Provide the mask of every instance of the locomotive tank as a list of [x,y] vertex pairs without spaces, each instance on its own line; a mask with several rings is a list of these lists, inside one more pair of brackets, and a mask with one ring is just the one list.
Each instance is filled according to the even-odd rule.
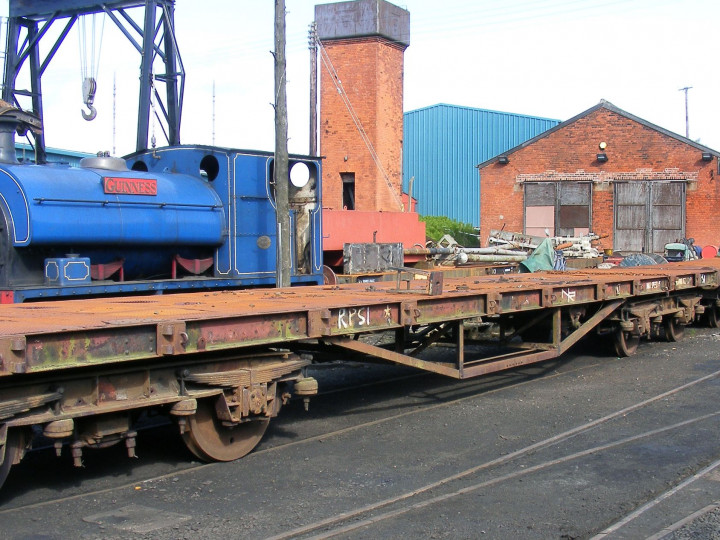
[[[90,258],[93,264],[122,259],[126,279],[146,278],[168,272],[171,257],[175,252],[190,258],[212,257],[215,248],[223,242],[224,211],[218,195],[201,178],[183,174],[128,171],[123,160],[107,157],[85,158],[80,167],[14,164],[0,164],[0,208],[6,225],[5,242],[10,245],[3,250],[0,243],[0,257],[24,259],[21,264],[29,269],[39,267],[26,259],[53,256],[63,256],[68,253]],[[19,261],[5,260],[0,275],[10,265]]]

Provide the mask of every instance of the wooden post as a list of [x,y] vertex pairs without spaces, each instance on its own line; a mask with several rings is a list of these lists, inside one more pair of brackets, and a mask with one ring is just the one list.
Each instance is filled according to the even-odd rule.
[[285,39],[285,0],[275,0],[275,144],[274,177],[276,208],[277,232],[276,257],[276,287],[289,287],[291,270],[291,250],[289,200],[289,170],[287,140],[288,127],[287,116]]

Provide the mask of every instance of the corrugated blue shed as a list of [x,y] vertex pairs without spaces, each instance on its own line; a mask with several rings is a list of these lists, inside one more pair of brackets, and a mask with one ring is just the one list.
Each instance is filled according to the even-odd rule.
[[[81,159],[85,157],[95,156],[96,154],[85,153],[69,150],[50,148],[46,148],[46,154],[47,162],[52,163],[66,163],[73,167],[78,167]],[[16,156],[19,161],[34,163],[35,161],[34,149],[29,144],[17,142],[15,145],[16,149]]]
[[412,196],[418,199],[418,211],[421,215],[444,216],[479,227],[480,211],[480,186],[476,165],[489,159],[559,124],[558,120],[445,104],[438,104],[404,113],[403,170],[403,188],[407,192],[410,178],[415,177]]

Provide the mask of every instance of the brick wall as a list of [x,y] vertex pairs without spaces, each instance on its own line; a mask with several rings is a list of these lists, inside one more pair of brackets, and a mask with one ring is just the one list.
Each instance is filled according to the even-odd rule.
[[[509,154],[509,164],[492,163],[480,169],[481,183],[481,238],[486,238],[490,230],[504,228],[509,231],[523,231],[523,180],[543,180],[558,181],[589,180],[593,181],[592,232],[607,236],[602,247],[612,247],[614,205],[613,200],[613,181],[665,180],[683,180],[686,184],[686,236],[695,238],[697,245],[720,245],[720,221],[715,216],[720,200],[720,187],[717,175],[717,159],[707,162],[701,161],[701,150],[680,140],[605,107],[601,106],[534,143]],[[607,162],[601,163],[596,159],[601,141],[606,143]]]
[[323,165],[323,207],[333,209],[342,209],[342,188],[341,173],[355,173],[356,211],[399,211],[401,207],[402,177],[403,83],[403,54],[405,48],[379,37],[323,41],[324,46],[345,92],[371,143],[385,172],[385,176],[376,164],[325,66],[321,65],[320,100],[320,152],[326,158]]

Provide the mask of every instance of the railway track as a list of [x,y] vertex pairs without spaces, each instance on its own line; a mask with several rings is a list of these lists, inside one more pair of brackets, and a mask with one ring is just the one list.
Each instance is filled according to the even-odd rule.
[[[421,494],[447,486],[466,476],[477,474],[480,469],[488,469],[506,461],[484,463],[438,482],[424,486],[402,496],[380,502],[373,505],[344,512],[342,516],[325,519],[269,538],[266,540],[282,540],[290,538],[309,538],[316,540],[339,537],[365,529],[366,533],[373,527],[398,518],[412,512],[425,511],[450,502],[455,498],[463,497],[535,474],[541,471],[604,452],[611,451],[642,439],[650,438],[710,420],[716,420],[720,415],[719,411],[653,430],[639,433],[633,436],[620,439],[601,445],[589,447],[581,451],[526,467],[519,471],[502,475],[454,489],[450,488],[445,493],[421,499]],[[644,506],[592,538],[596,540],[609,537],[613,533],[630,522],[644,511]],[[671,495],[680,489],[685,488],[694,480],[716,469],[720,464],[719,459],[666,494]],[[526,448],[512,457],[526,456],[535,449]],[[663,498],[658,498],[648,503],[648,508]],[[400,504],[410,498],[417,502]]]
[[[339,515],[327,518],[272,536],[267,540],[283,540],[291,538],[325,539],[349,534],[359,530],[369,530],[385,521],[392,521],[406,514],[446,504],[456,497],[462,497],[528,476],[549,468],[559,466],[608,451],[614,451],[623,446],[644,439],[650,439],[704,422],[717,422],[720,417],[720,410],[688,418],[650,430],[642,431],[601,444],[587,444],[579,450],[567,453],[561,451],[559,456],[543,460],[531,459],[541,450],[553,447],[560,448],[571,439],[581,436],[603,425],[626,417],[634,412],[651,406],[681,392],[691,392],[696,386],[720,378],[720,370],[712,373],[596,419],[489,461],[484,461],[462,471],[388,499],[344,511]],[[598,540],[621,528],[635,517],[636,513],[632,513],[594,538]],[[524,459],[528,461],[518,470],[503,472],[503,466]],[[700,474],[705,474],[720,465],[720,460],[703,469]],[[492,477],[477,481],[483,473]]]
[[[530,444],[521,445],[512,452],[474,462],[471,466],[427,483],[415,485],[406,492],[365,505],[346,507],[336,514],[326,511],[324,518],[276,533],[273,537],[336,537],[374,536],[378,530],[382,534],[400,520],[426,512],[438,512],[475,493],[492,493],[499,489],[511,489],[514,481],[532,482],[537,475],[615,451],[622,451],[638,441],[656,442],[668,434],[675,435],[684,429],[691,430],[705,422],[716,422],[718,410],[667,421],[652,429],[643,429],[639,423],[637,431],[628,436],[612,435],[599,431],[630,421],[635,414],[666,407],[668,400],[704,392],[707,386],[716,385],[720,372],[712,372],[609,412],[598,418],[555,433],[551,436]],[[271,438],[272,447],[262,448],[252,454],[256,464],[278,460],[286,461],[289,455],[314,453],[318,443],[371,433],[383,425],[404,424],[419,418],[431,416],[437,418],[465,403],[503,399],[509,394],[533,395],[539,390],[538,386],[555,379],[565,380],[566,384],[575,385],[593,370],[623,369],[620,361],[595,358],[554,365],[543,374],[535,368],[523,368],[494,376],[505,381],[501,384],[483,379],[453,384],[462,388],[461,396],[438,403],[432,396],[427,396],[428,402],[421,406],[416,403],[400,414],[373,412],[374,419],[337,429],[327,430],[302,439],[284,443]],[[149,487],[148,494],[157,493],[152,486],[174,485],[171,480],[181,478],[175,485],[184,485],[183,476],[198,482],[212,471],[218,472],[218,465],[203,465],[197,468],[141,479],[106,490],[88,492],[76,495],[69,499],[57,498],[38,505],[26,505],[0,510],[0,514],[11,523],[43,508],[62,508],[71,503],[83,508],[89,501],[130,500],[126,496],[137,487]],[[434,377],[413,380],[421,384],[413,394],[422,394],[428,386],[440,386],[436,393],[445,394],[446,384]],[[359,390],[363,394],[376,389],[375,385],[387,386],[385,381],[364,384]],[[338,387],[330,396],[357,395],[348,387]],[[282,504],[278,508],[279,516],[288,511]],[[665,346],[660,343],[646,349],[651,351]],[[322,496],[318,495],[317,505],[324,505]],[[513,373],[522,380],[512,382]],[[111,529],[103,533],[113,539]],[[158,534],[158,538],[171,537]],[[252,462],[246,468],[253,469]]]

